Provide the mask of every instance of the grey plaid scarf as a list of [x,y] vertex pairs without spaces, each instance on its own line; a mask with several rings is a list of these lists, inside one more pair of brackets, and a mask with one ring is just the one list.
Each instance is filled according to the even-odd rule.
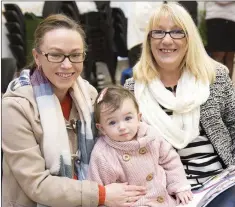
[[[27,85],[32,85],[39,111],[42,126],[44,134],[43,151],[47,169],[49,169],[51,174],[59,176],[72,178],[72,172],[71,155],[68,136],[64,119],[59,101],[53,92],[50,82],[48,80],[40,70],[35,70],[31,77],[29,75],[29,70],[23,70],[20,75],[13,83],[11,87],[14,91],[17,87],[21,87]],[[90,155],[94,145],[94,138],[95,126],[93,116],[93,108],[88,90],[85,84],[85,80],[79,77],[70,91],[70,94],[75,104],[81,118],[76,122],[79,147],[77,153],[79,155],[79,159],[75,162],[75,166],[79,179],[82,180],[86,179],[87,172]],[[38,204],[38,207],[44,205]]]

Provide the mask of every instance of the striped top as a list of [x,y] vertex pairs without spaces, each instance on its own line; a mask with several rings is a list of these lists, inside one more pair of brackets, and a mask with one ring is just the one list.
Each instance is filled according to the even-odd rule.
[[[207,136],[206,136],[210,141],[218,155],[221,159],[223,163],[223,168],[229,167],[231,165],[235,165],[235,126],[234,128],[235,120],[235,86],[232,81],[228,74],[227,69],[224,65],[218,63],[215,67],[216,75],[215,82],[212,84],[210,84],[210,94],[206,102],[200,106],[200,123]],[[135,84],[135,80],[132,78],[126,80],[124,87],[134,93]]]
[[[212,144],[211,144],[204,131],[200,123],[200,135],[190,143],[183,149],[177,150],[178,153],[184,166],[188,181],[190,182],[193,191],[201,187],[203,182],[205,182],[208,178],[221,172],[223,163],[222,162],[215,150]],[[172,115],[172,111],[167,109],[160,105],[163,110],[170,116]],[[172,87],[174,88],[168,87],[165,88],[169,90],[175,94],[177,86]]]

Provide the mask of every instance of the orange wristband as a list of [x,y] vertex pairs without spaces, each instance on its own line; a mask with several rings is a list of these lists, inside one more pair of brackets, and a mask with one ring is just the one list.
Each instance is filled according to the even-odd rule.
[[104,205],[106,193],[105,191],[105,187],[101,185],[98,185],[99,191],[99,205]]

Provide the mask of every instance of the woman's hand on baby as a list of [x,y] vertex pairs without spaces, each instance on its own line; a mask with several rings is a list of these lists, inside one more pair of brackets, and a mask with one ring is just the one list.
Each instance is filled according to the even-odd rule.
[[176,193],[176,203],[178,206],[181,202],[183,205],[190,203],[188,202],[191,201],[193,198],[193,194],[192,194],[191,190],[186,190],[188,191],[184,191]]
[[131,206],[139,199],[144,195],[146,194],[146,188],[142,186],[130,185],[129,185],[126,183],[114,183],[105,186],[106,192],[105,206],[116,207],[126,207]]

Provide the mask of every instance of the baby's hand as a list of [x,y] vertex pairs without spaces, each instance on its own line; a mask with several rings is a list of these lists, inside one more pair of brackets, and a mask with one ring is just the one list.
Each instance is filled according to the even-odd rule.
[[191,201],[193,197],[193,195],[191,191],[192,190],[186,190],[188,191],[184,191],[176,193],[176,205],[179,205],[181,203],[184,205],[189,203],[189,201]]

